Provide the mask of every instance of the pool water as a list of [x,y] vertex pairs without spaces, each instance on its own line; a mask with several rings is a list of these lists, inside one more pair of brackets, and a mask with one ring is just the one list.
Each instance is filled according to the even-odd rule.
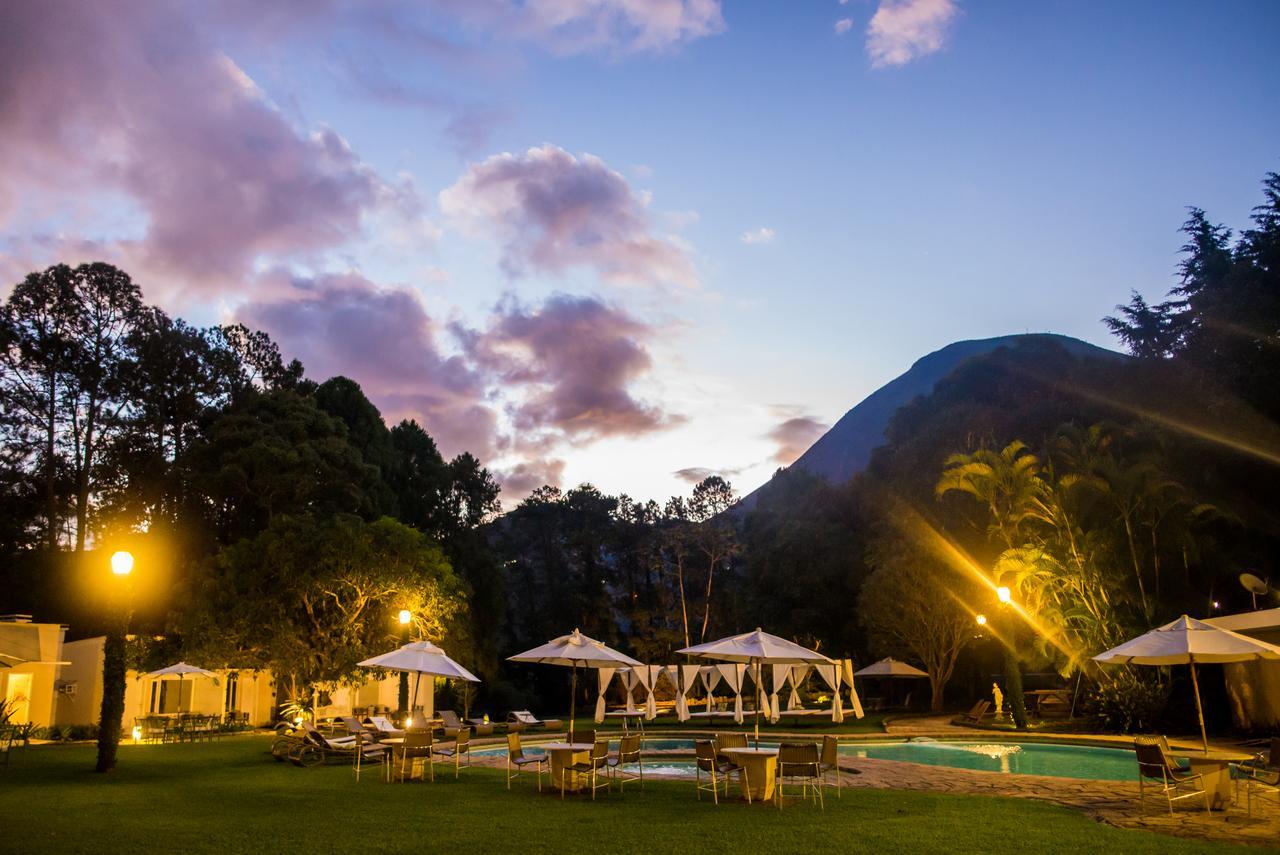
[[[1094,780],[1132,780],[1136,772],[1133,752],[1125,749],[1042,743],[996,743],[913,741],[876,743],[843,743],[839,751],[846,756],[898,761],[1009,774],[1022,774]],[[685,776],[693,776],[692,762],[652,758],[645,761],[645,773]],[[645,739],[645,751],[677,750],[693,752],[693,741],[688,739]],[[505,748],[475,750],[476,755],[503,755]],[[528,754],[541,753],[536,744],[525,747]],[[761,747],[776,747],[776,743],[761,741]]]

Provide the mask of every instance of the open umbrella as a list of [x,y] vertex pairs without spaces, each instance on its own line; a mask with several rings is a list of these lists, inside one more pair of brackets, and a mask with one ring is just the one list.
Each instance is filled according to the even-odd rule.
[[417,641],[405,645],[395,650],[369,658],[357,663],[359,667],[378,668],[416,674],[413,695],[410,704],[410,718],[416,701],[421,675],[426,674],[454,679],[460,679],[472,682],[481,682],[478,678],[447,655],[443,649],[428,641]]
[[928,678],[928,673],[906,663],[888,657],[853,673],[855,677],[913,678]]
[[761,685],[761,672],[763,664],[817,664],[836,665],[835,661],[821,654],[757,628],[755,631],[681,649],[676,652],[708,659],[738,663],[746,663],[754,669],[756,698],[755,711],[755,740],[758,746]]
[[1094,660],[1105,664],[1170,665],[1185,664],[1190,666],[1199,724],[1204,750],[1209,751],[1196,670],[1196,664],[1239,662],[1259,659],[1280,660],[1280,647],[1233,632],[1184,615],[1171,623],[1157,628],[1096,656]]
[[573,735],[576,698],[576,673],[578,668],[615,668],[623,666],[636,667],[644,664],[598,641],[584,635],[576,628],[571,634],[562,636],[536,648],[508,657],[509,661],[549,664],[571,667],[571,701],[569,725],[570,743]]
[[197,677],[195,676],[216,677],[215,673],[180,661],[174,664],[148,673],[143,676],[150,678],[163,680],[167,679],[176,679],[180,681],[179,698],[179,705],[181,705],[181,681],[188,676]]

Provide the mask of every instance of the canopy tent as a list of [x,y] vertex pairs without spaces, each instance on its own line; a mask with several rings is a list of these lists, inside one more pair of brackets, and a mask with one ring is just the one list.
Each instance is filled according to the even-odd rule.
[[571,685],[571,700],[569,726],[570,742],[574,731],[574,720],[576,708],[576,693],[577,671],[579,667],[604,669],[624,667],[644,667],[642,663],[593,639],[581,634],[577,628],[570,634],[561,636],[539,647],[508,657],[508,661],[524,662],[565,666],[572,668]]
[[[681,649],[678,653],[748,666],[753,670],[756,696],[755,725],[755,739],[758,745],[760,713],[765,702],[761,676],[763,664],[785,664],[794,665],[817,664],[829,666],[838,677],[839,670],[835,661],[821,654],[779,637],[766,633],[758,627],[755,631]],[[742,670],[736,670],[738,683],[735,689],[739,694],[735,710],[735,721],[740,721],[741,699],[740,695]],[[722,677],[726,676],[722,669]]]
[[447,655],[443,649],[426,640],[409,643],[395,650],[369,658],[357,663],[359,667],[378,668],[415,674],[414,688],[410,705],[410,719],[415,705],[422,674],[481,683],[481,680]]
[[179,709],[181,706],[181,699],[182,695],[181,682],[187,677],[217,677],[214,672],[180,661],[172,665],[146,673],[145,677],[159,680],[176,679],[180,681],[179,694]]
[[1127,664],[1160,666],[1185,664],[1190,667],[1198,719],[1204,750],[1208,751],[1207,736],[1195,665],[1240,662],[1261,659],[1280,660],[1280,647],[1233,632],[1184,615],[1171,623],[1161,626],[1094,657],[1095,661],[1107,664]]

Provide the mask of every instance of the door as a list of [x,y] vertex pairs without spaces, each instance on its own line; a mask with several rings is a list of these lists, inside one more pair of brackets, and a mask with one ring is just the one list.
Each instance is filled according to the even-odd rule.
[[26,673],[9,673],[5,698],[6,706],[10,711],[10,721],[15,724],[27,724],[30,719],[30,698],[33,675]]

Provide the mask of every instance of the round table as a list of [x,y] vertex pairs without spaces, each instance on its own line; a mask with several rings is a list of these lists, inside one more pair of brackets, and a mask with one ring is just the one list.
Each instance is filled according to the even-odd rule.
[[1202,776],[1202,784],[1208,795],[1211,808],[1215,810],[1224,809],[1233,802],[1233,784],[1230,773],[1230,765],[1248,759],[1247,755],[1235,752],[1211,750],[1210,752],[1171,752],[1171,757],[1187,760],[1191,772]]
[[551,742],[540,746],[549,756],[552,787],[559,790],[563,784],[563,790],[575,792],[588,785],[588,777],[580,773],[565,771],[567,766],[589,761],[593,745],[588,743]]
[[747,781],[742,782],[742,792],[745,799],[749,787],[751,798],[755,800],[767,801],[773,798],[776,779],[778,748],[727,748],[720,751],[746,770]]
[[622,720],[625,734],[629,734],[631,729],[630,724],[633,721],[637,722],[639,731],[642,735],[644,731],[644,717],[645,713],[640,711],[615,711],[605,713],[606,718],[618,718]]

